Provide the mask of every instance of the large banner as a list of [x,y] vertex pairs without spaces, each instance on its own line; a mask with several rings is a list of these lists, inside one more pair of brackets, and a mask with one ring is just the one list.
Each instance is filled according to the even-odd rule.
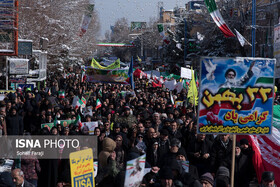
[[246,134],[271,134],[273,97],[274,95],[274,75],[275,59],[253,58],[206,58],[201,59],[200,83],[199,96],[199,102],[198,133],[223,133]]
[[97,62],[93,57],[91,64],[92,68],[101,69],[115,69],[120,68],[120,59],[118,59],[113,63],[107,66],[103,66],[98,63],[100,62]]
[[280,24],[278,24],[274,26],[274,40],[273,45],[274,43],[273,50],[274,50],[273,53],[275,59],[276,57],[276,65],[275,74],[275,78],[280,78]]
[[96,69],[89,67],[88,66],[86,71],[87,77],[87,81],[90,82],[95,82],[110,83],[129,84],[129,74],[128,76],[129,69],[108,70]]

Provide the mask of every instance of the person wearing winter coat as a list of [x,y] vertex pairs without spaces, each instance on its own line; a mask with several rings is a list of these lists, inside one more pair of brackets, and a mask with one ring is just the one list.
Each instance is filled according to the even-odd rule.
[[210,159],[210,155],[212,144],[209,140],[206,139],[206,135],[204,134],[197,134],[195,139],[190,140],[187,151],[188,158],[192,164],[196,166],[198,170],[200,176],[205,173],[210,171],[210,167],[209,163]]
[[210,165],[211,171],[212,173],[216,173],[217,169],[221,166],[226,166],[229,170],[231,166],[232,148],[232,140],[228,137],[231,135],[227,134],[222,134],[219,136],[217,136],[212,146],[212,147],[210,155]]
[[14,107],[11,108],[11,113],[6,117],[6,121],[7,135],[22,135],[23,133],[24,126],[23,124],[23,120],[21,116],[17,114],[17,109]]
[[110,138],[107,137],[103,139],[102,146],[102,150],[99,154],[98,159],[99,163],[98,172],[96,179],[96,184],[100,187],[113,187],[116,181],[116,178],[120,171],[117,167],[116,156],[116,152],[114,151],[116,147],[116,142]]
[[240,142],[236,142],[235,157],[235,163],[234,186],[237,187],[249,187],[250,181],[252,177],[252,172],[250,171],[250,167],[249,158],[241,152]]

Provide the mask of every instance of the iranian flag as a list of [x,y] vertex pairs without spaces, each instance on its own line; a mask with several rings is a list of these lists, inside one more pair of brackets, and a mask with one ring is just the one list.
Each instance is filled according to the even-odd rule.
[[100,88],[98,92],[98,93],[102,98],[102,88]]
[[80,98],[77,96],[75,97],[74,97],[72,106],[76,109],[80,107],[83,108],[85,108],[86,104],[86,100],[83,96],[82,99],[78,99]]
[[65,91],[58,91],[58,97],[61,98],[65,98]]
[[86,102],[87,102],[85,98],[83,97],[82,96],[81,100],[79,100],[81,108],[85,108],[86,106]]
[[183,82],[183,88],[187,89],[189,86],[189,82],[191,81],[184,79]]
[[100,100],[98,99],[97,98],[96,105],[96,110],[102,106],[102,104]]
[[163,40],[166,44],[169,44],[170,42],[165,34],[163,27],[163,24],[158,24],[158,29],[159,33]]
[[80,130],[82,126],[81,118],[79,114],[74,122],[75,125],[78,126],[79,131]]
[[225,22],[220,12],[217,8],[215,1],[216,0],[204,0],[205,3],[209,11],[212,18],[216,24],[220,29],[223,33],[225,37],[235,37],[235,35],[229,28]]
[[84,82],[86,79],[86,72],[85,74],[86,71],[84,67],[82,67],[81,70],[81,82]]
[[279,133],[280,127],[280,105],[274,105],[273,108],[273,124],[270,135],[238,135],[237,137],[239,140],[243,138],[246,138],[251,146],[254,152],[253,159],[253,163],[257,176],[259,182],[261,182],[261,177],[263,172],[266,171],[270,171],[274,172],[275,178],[275,184],[280,187],[280,180],[278,180],[280,177],[280,155],[280,131]]
[[[280,179],[280,161],[279,157],[280,153],[280,133],[278,129],[274,127],[272,127],[272,134],[270,135],[250,135],[246,136],[244,135],[240,135],[239,134],[238,139],[246,138],[251,146],[254,152],[253,159],[253,163],[257,176],[259,182],[261,182],[261,177],[263,172],[266,171],[270,171],[274,172],[275,178],[276,179]],[[280,185],[280,181],[279,180],[275,180],[275,184],[278,186]]]

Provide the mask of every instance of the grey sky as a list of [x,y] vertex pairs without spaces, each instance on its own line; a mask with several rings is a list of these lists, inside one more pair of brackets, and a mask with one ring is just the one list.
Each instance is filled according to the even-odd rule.
[[[114,25],[116,20],[123,17],[127,18],[129,22],[134,21],[139,21],[148,22],[151,17],[158,17],[158,4],[159,0],[102,0],[95,0],[95,9],[99,16],[101,23],[101,35],[104,36],[104,33],[108,30],[110,30],[110,25]],[[182,1],[184,0],[161,0],[163,4],[165,10],[173,9],[177,5],[182,8],[187,1],[188,0]]]

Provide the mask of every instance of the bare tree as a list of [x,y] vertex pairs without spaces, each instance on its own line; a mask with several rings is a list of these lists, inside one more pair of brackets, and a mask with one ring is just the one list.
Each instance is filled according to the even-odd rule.
[[100,28],[100,24],[97,15],[93,12],[93,18],[86,33],[82,38],[78,36],[81,23],[88,1],[86,0],[74,0],[70,1],[60,0],[52,1],[54,0],[39,0],[35,1],[25,0],[21,0],[19,6],[19,38],[33,40],[34,49],[39,47],[39,40],[41,36],[49,39],[48,52],[53,56],[59,56],[60,51],[64,51],[66,45],[69,49],[69,53],[75,54],[81,57],[88,56],[95,49],[96,37]]

